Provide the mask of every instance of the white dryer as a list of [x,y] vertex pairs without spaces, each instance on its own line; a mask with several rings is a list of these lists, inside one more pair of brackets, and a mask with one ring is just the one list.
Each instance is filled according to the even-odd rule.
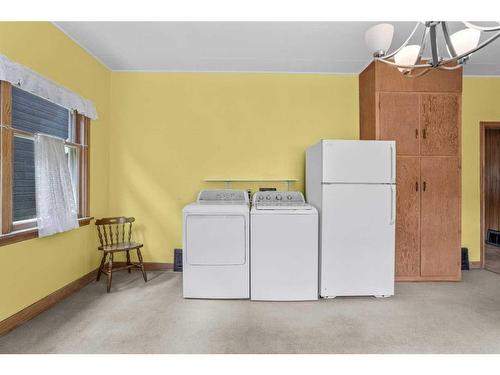
[[287,301],[318,300],[318,213],[316,209],[305,202],[303,195],[299,192],[256,192],[253,197],[253,204],[251,212],[251,300]]
[[249,298],[249,201],[247,192],[240,190],[206,190],[199,193],[197,201],[184,207],[183,212],[183,294],[185,298],[243,299]]

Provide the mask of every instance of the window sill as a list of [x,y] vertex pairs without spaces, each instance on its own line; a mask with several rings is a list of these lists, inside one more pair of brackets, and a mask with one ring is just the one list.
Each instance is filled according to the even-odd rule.
[[[38,230],[35,226],[35,228],[30,228],[17,230],[7,234],[0,235],[0,246],[3,246],[30,239],[38,238]],[[86,217],[78,219],[80,227],[90,224],[90,221],[94,219],[93,217]]]

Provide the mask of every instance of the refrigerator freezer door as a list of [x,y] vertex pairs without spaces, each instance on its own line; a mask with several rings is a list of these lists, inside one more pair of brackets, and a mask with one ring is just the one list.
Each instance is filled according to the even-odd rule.
[[333,140],[329,141],[323,141],[323,178],[322,183],[395,183],[395,157],[396,153],[394,141],[360,141],[338,140]]
[[324,297],[374,295],[394,295],[394,270],[395,226],[395,185],[332,184],[323,186],[323,207],[321,225],[321,243],[320,256],[321,260],[320,275],[320,295]]

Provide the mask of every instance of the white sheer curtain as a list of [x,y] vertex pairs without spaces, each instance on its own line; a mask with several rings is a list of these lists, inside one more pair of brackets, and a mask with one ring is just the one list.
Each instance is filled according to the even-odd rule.
[[39,237],[47,236],[55,233],[62,232],[79,227],[77,216],[77,209],[74,197],[68,164],[65,153],[64,142],[62,139],[40,134],[36,134],[34,140],[35,170],[36,198],[36,208]]

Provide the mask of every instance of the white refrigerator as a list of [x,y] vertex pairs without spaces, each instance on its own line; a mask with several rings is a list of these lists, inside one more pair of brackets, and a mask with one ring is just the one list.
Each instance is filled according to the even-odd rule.
[[354,296],[373,295],[379,297],[392,296],[394,292],[396,197],[396,153],[394,141],[323,140],[307,149],[306,156],[306,193],[307,201],[318,209],[320,216],[320,235],[319,279],[320,295],[325,298],[332,298],[338,296]]

